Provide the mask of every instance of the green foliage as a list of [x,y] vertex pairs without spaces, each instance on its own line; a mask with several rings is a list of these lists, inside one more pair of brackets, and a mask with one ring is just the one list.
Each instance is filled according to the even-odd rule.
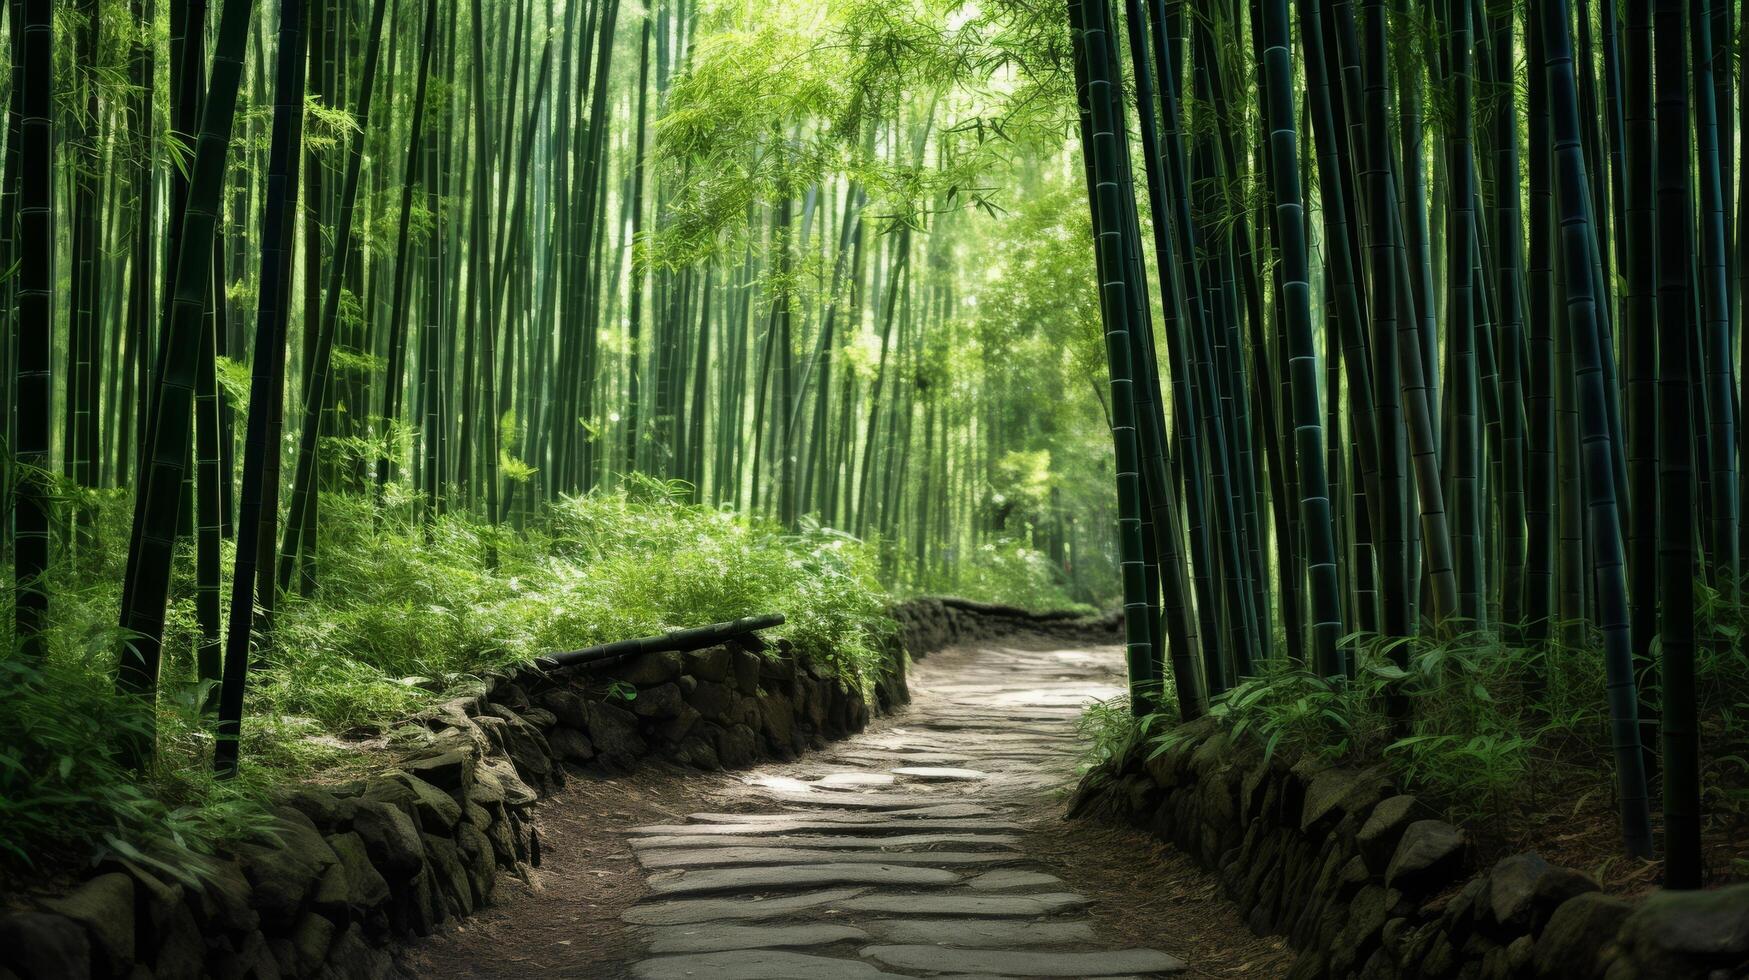
[[[1137,717],[1132,709],[1128,692],[1106,699],[1089,703],[1075,721],[1075,731],[1083,743],[1078,768],[1080,772],[1097,772],[1130,752],[1137,744],[1159,736],[1158,732],[1177,721],[1176,711],[1167,710]],[[1156,686],[1153,691],[1157,704],[1159,691]]]
[[251,382],[251,370],[250,365],[229,357],[220,356],[215,359],[217,384],[239,417],[246,413]]
[[1018,509],[1022,513],[1039,513],[1048,506],[1050,489],[1052,485],[1051,454],[1048,449],[1027,451],[1010,451],[995,461],[990,479],[991,485],[983,505],[991,511],[1006,514]]
[[[981,11],[950,0],[841,0],[789,3],[706,3],[686,68],[673,80],[655,131],[656,158],[674,184],[666,224],[646,243],[648,263],[673,267],[740,247],[752,208],[839,174],[854,180],[870,195],[869,214],[883,230],[926,227],[935,215],[968,207],[999,215],[1008,202],[999,199],[990,171],[1002,168],[1021,145],[1056,152],[1073,111],[1062,16],[1042,17],[1021,5],[993,4]],[[900,131],[884,138],[880,131],[895,119]]]
[[[1027,447],[995,458],[979,488],[979,518],[1000,537],[1030,541],[1033,548],[1049,549],[1031,530],[1074,522],[1080,526],[1067,555],[1068,579],[1058,587],[1075,600],[1103,607],[1115,602],[1117,576],[1108,529],[1115,519],[1110,467],[1110,436],[1103,402],[1106,366],[1084,192],[1066,177],[1015,174],[1037,186],[1037,192],[991,228],[979,260],[985,271],[969,330],[971,343],[963,345],[973,361],[964,372],[977,380],[978,405],[1010,445]],[[969,556],[971,565],[1010,564],[1002,554]]]
[[500,474],[503,478],[516,483],[525,483],[531,480],[538,471],[518,456],[522,445],[522,431],[514,410],[506,410],[499,419],[499,464]]
[[[8,694],[0,710],[0,871],[53,855],[201,852],[249,830],[267,785],[311,771],[366,768],[399,743],[396,722],[475,683],[481,673],[559,650],[771,612],[783,612],[789,621],[775,632],[866,693],[878,676],[890,622],[867,547],[832,531],[786,532],[777,525],[683,502],[688,487],[637,478],[622,491],[566,499],[532,518],[524,534],[451,513],[424,526],[415,516],[413,495],[324,494],[318,555],[321,588],[313,597],[284,596],[277,611],[273,645],[257,650],[244,714],[243,780],[220,784],[210,778],[211,724],[197,714],[202,692],[194,678],[193,651],[200,635],[193,609],[192,561],[179,561],[172,590],[157,718],[159,757],[154,770],[136,777],[118,761],[117,735],[144,726],[138,705],[114,694],[113,673],[121,638],[115,624],[131,503],[119,493],[87,493],[81,498],[94,512],[96,542],[51,569],[55,599],[44,661],[27,664],[7,641],[0,670]],[[495,569],[483,562],[489,547],[499,555]]]
[[[414,435],[414,424],[404,419],[385,426],[380,419],[373,419],[374,426],[370,429],[358,428],[350,435],[322,436],[319,441],[321,457],[326,461],[332,461],[337,469],[350,469],[361,473],[373,465],[379,458],[404,459],[410,452]],[[336,411],[345,413],[348,407],[344,403],[336,405]]]
[[1142,719],[1138,719],[1130,709],[1128,694],[1089,703],[1075,720],[1075,732],[1083,743],[1079,765],[1082,771],[1097,770],[1118,759],[1128,752],[1140,736]]
[[[446,685],[548,652],[770,612],[783,612],[789,620],[778,632],[859,686],[875,680],[885,603],[863,546],[831,532],[786,533],[775,525],[681,502],[681,488],[642,480],[625,491],[562,499],[519,535],[452,513],[420,529],[409,506],[383,517],[366,497],[332,493],[322,497],[321,592],[311,601],[288,596],[278,614],[275,646],[253,691],[250,718],[265,714],[312,717],[333,732],[370,733],[440,697]],[[481,561],[489,545],[497,551],[498,566],[488,570]]]
[[[1729,587],[1712,587],[1702,580],[1696,582],[1697,620],[1696,664],[1698,715],[1702,722],[1701,742],[1703,811],[1716,823],[1742,828],[1749,825],[1749,648],[1744,644],[1749,632],[1749,581],[1736,583]],[[1748,865],[1735,870],[1740,874],[1749,871]]]
[[1095,608],[1071,597],[1065,577],[1045,554],[1013,538],[981,544],[961,557],[945,572],[921,580],[912,590],[914,594],[952,594],[975,600],[1013,605],[1036,611],[1079,610],[1095,612]]
[[[152,769],[141,776],[130,771],[117,749],[122,736],[148,728],[142,705],[115,692],[112,674],[122,636],[116,625],[121,555],[128,501],[112,493],[86,496],[102,545],[56,563],[48,571],[55,602],[41,660],[23,657],[10,628],[13,621],[11,582],[0,588],[0,613],[6,628],[0,651],[0,772],[0,875],[25,866],[42,871],[68,870],[68,862],[95,861],[113,855],[169,870],[185,862],[189,853],[209,853],[217,842],[243,834],[259,817],[264,772],[226,783],[212,779],[209,766],[194,761],[210,750],[211,736],[196,712],[200,691],[184,658],[176,675],[167,677],[155,720],[162,752]],[[167,641],[191,650],[198,632],[192,628],[191,599],[183,598],[173,608]]]
[[345,109],[324,105],[319,97],[312,93],[305,93],[305,119],[303,127],[303,142],[306,149],[319,152],[336,148],[361,131],[353,114]]
[[[1326,762],[1387,762],[1403,785],[1442,803],[1454,817],[1504,822],[1534,802],[1537,784],[1606,766],[1599,750],[1606,702],[1594,649],[1555,645],[1544,653],[1504,644],[1490,631],[1457,633],[1441,640],[1355,634],[1344,641],[1358,665],[1355,678],[1326,678],[1277,658],[1212,702],[1210,712],[1237,738],[1252,738],[1269,754],[1310,755]],[[1413,699],[1415,710],[1405,729],[1388,714],[1387,695],[1394,691]],[[1155,740],[1159,752],[1183,735],[1169,730]]]

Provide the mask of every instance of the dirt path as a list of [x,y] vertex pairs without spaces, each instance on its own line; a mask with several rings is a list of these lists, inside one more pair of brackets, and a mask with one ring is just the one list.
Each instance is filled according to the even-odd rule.
[[419,976],[856,980],[951,975],[971,977],[1280,976],[1289,961],[1279,942],[1254,938],[1216,893],[1212,879],[1140,834],[1062,822],[1063,794],[1075,779],[1074,719],[1083,705],[1121,690],[1121,654],[1117,647],[1075,646],[1035,637],[1015,637],[936,653],[915,668],[911,708],[799,762],[709,776],[651,772],[631,779],[587,781],[547,803],[540,817],[548,859],[526,885],[511,883],[494,907],[404,952],[404,968]]

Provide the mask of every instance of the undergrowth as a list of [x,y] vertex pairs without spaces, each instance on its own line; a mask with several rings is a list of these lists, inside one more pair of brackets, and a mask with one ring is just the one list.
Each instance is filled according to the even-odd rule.
[[1138,742],[1153,736],[1157,738],[1178,721],[1175,707],[1155,696],[1155,703],[1164,705],[1161,710],[1138,717],[1132,709],[1128,692],[1105,699],[1089,702],[1075,721],[1075,731],[1082,744],[1077,769],[1082,774],[1093,773],[1097,779],[1107,764],[1128,754]]
[[369,766],[375,751],[392,750],[399,735],[394,724],[486,672],[551,652],[764,613],[783,613],[788,621],[773,631],[866,692],[878,676],[888,619],[868,548],[854,539],[819,529],[792,533],[773,523],[685,503],[677,486],[636,479],[619,491],[565,499],[523,517],[522,528],[492,527],[457,513],[421,522],[410,498],[391,491],[385,507],[360,494],[323,494],[315,592],[287,595],[276,610],[272,645],[259,650],[249,678],[243,736],[243,778],[222,784],[210,778],[211,726],[198,712],[204,690],[195,680],[194,651],[199,639],[190,555],[177,559],[156,710],[159,755],[150,772],[131,773],[115,750],[123,732],[145,726],[144,708],[113,691],[119,600],[131,504],[118,494],[89,495],[76,502],[91,514],[92,542],[56,548],[62,559],[50,572],[51,618],[41,659],[25,659],[11,640],[10,581],[0,591],[6,643],[0,655],[0,872],[118,854],[152,862],[158,853],[206,852],[257,824],[266,789],[289,778]]
[[[1606,704],[1601,671],[1593,651],[1554,644],[1542,650],[1505,645],[1491,631],[1458,632],[1441,642],[1362,635],[1350,637],[1347,645],[1356,665],[1354,678],[1333,680],[1276,660],[1214,701],[1209,713],[1227,725],[1235,738],[1253,736],[1268,753],[1289,749],[1328,761],[1384,759],[1404,785],[1441,800],[1455,816],[1468,820],[1502,820],[1558,767],[1601,765]],[[1392,719],[1391,694],[1407,697],[1413,705],[1405,720]]]
[[[551,652],[769,612],[785,613],[787,623],[774,631],[864,689],[876,678],[886,601],[861,543],[827,530],[786,531],[772,523],[680,502],[677,488],[641,481],[622,493],[564,498],[516,533],[449,514],[422,529],[411,518],[373,527],[373,506],[366,498],[324,497],[320,589],[311,600],[288,599],[275,624],[275,655],[253,693],[263,710],[312,717],[334,732],[368,731],[431,700],[431,687]],[[495,570],[481,564],[489,544],[499,558]]]
[[1011,605],[1037,612],[1066,610],[1096,613],[1097,607],[1071,594],[1069,578],[1042,552],[1019,540],[1006,538],[982,544],[961,555],[946,569],[932,569],[929,574],[913,578],[912,584],[906,590],[909,595],[952,595],[983,602]]
[[[1236,739],[1250,739],[1267,753],[1362,765],[1384,762],[1401,785],[1440,807],[1450,817],[1509,839],[1536,812],[1576,815],[1588,807],[1607,811],[1615,799],[1600,639],[1582,629],[1555,630],[1560,639],[1540,649],[1504,643],[1497,631],[1463,631],[1443,637],[1407,639],[1355,634],[1342,643],[1356,666],[1353,678],[1329,679],[1278,658],[1214,700],[1208,712]],[[1749,605],[1701,584],[1698,609],[1697,684],[1701,699],[1704,805],[1716,840],[1741,840],[1749,826],[1749,659],[1742,640],[1749,635]],[[1145,739],[1150,758],[1191,736],[1164,713],[1134,719],[1124,698],[1089,706],[1080,721],[1086,762],[1095,767]],[[1392,718],[1391,693],[1405,697],[1411,706],[1402,719]],[[1640,677],[1656,704],[1655,671]],[[1743,876],[1749,866],[1718,870]]]

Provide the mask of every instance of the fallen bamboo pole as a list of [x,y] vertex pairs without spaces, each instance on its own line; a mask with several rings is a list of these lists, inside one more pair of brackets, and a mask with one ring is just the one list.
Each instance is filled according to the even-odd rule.
[[701,649],[742,635],[784,624],[784,614],[768,614],[698,627],[677,630],[653,636],[622,640],[575,650],[541,656],[533,661],[534,666],[547,670],[596,664],[641,654],[660,652],[681,652]]
[[1016,606],[984,602],[952,596],[944,596],[936,598],[943,606],[986,615],[992,615],[1041,622],[1065,621],[1089,618],[1086,614],[1071,610],[1062,610],[1035,612]]

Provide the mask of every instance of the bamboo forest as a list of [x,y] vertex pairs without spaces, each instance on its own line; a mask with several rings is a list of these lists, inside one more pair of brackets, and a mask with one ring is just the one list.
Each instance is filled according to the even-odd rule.
[[879,980],[910,977],[1749,978],[1749,180],[1749,1],[1666,0],[6,0],[0,168],[0,623],[0,977],[546,977]]

